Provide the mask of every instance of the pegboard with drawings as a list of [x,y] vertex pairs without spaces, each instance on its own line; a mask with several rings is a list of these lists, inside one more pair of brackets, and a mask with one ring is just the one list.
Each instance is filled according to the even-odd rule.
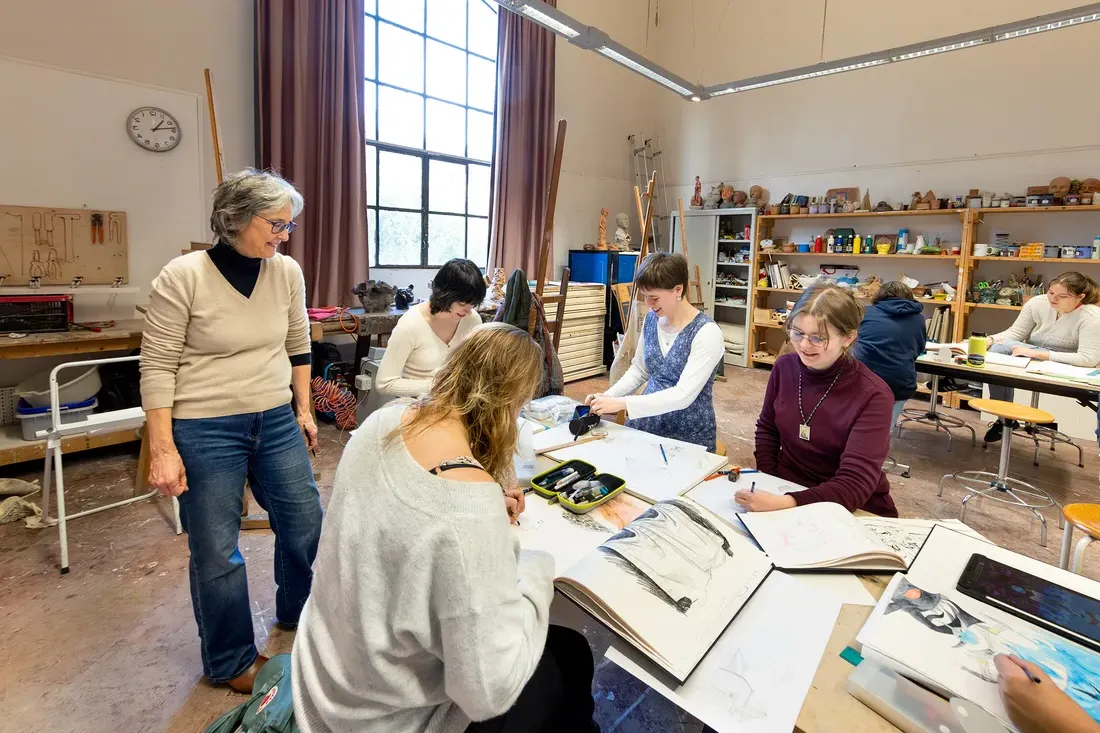
[[126,212],[100,210],[44,208],[0,205],[0,273],[6,285],[23,285],[37,277],[41,285],[67,285],[79,276],[84,284],[114,284],[119,277],[124,284],[128,279],[128,244]]

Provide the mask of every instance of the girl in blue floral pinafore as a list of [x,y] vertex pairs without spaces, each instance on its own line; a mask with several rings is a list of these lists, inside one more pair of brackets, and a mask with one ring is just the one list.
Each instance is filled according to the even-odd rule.
[[[652,434],[701,445],[713,453],[716,447],[716,419],[713,404],[713,377],[717,370],[717,363],[710,378],[691,404],[686,408],[662,414],[627,421],[627,426]],[[713,320],[701,312],[678,333],[667,354],[662,354],[658,332],[658,318],[651,312],[646,315],[643,328],[643,340],[645,364],[649,375],[643,394],[649,394],[676,386],[690,354],[693,340],[700,329]]]

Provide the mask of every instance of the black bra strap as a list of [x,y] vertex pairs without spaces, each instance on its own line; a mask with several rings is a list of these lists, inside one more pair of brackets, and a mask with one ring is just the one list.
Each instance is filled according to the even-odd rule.
[[475,459],[470,456],[461,456],[442,462],[430,471],[431,474],[436,475],[452,469],[465,468],[476,468],[484,470],[483,466]]

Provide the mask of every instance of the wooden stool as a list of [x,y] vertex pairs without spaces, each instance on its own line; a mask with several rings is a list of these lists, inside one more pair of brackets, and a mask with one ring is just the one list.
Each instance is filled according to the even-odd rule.
[[[1065,520],[1065,525],[1060,560],[1060,567],[1080,575],[1083,562],[1085,549],[1093,540],[1100,539],[1100,504],[1077,503],[1065,506],[1062,510],[1062,515]],[[1069,563],[1069,555],[1072,542],[1073,528],[1081,529],[1084,535],[1077,544],[1073,554],[1072,568]]]
[[715,453],[720,456],[726,456],[727,452],[726,448],[723,442],[719,440],[716,440],[716,444]]
[[[962,471],[944,475],[940,481],[938,495],[942,497],[945,479],[952,478],[967,490],[967,494],[962,500],[961,520],[965,521],[967,505],[970,499],[976,496],[1027,509],[1039,519],[1041,524],[1041,546],[1047,546],[1047,533],[1046,518],[1037,510],[1058,505],[1050,494],[1032,485],[1008,475],[1011,450],[1012,428],[1008,425],[1011,420],[1042,424],[1054,422],[1054,416],[1045,411],[1007,401],[987,399],[972,399],[969,404],[975,409],[995,415],[1002,422],[1003,434],[999,466],[996,474],[984,471]],[[1059,515],[1059,527],[1063,518]]]

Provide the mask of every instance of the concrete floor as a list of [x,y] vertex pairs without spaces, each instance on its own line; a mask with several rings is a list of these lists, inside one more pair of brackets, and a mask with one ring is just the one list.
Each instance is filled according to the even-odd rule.
[[[4,631],[0,659],[0,730],[96,733],[100,731],[197,731],[244,699],[203,681],[188,590],[186,537],[173,535],[169,522],[170,503],[158,499],[79,519],[70,525],[71,574],[59,576],[57,530],[27,530],[21,522],[0,526],[0,626]],[[996,470],[998,451],[977,449],[958,439],[949,453],[943,435],[921,428],[906,431],[892,452],[899,461],[912,465],[912,479],[891,476],[892,491],[902,517],[957,518],[961,491],[951,487],[938,499],[937,482],[944,471],[967,469]],[[611,664],[601,663],[594,688],[599,719],[604,731],[700,731],[701,725]],[[137,455],[135,446],[76,455],[66,461],[67,499],[71,511],[124,498],[130,493]],[[726,444],[731,462],[752,465],[753,432],[768,372],[731,369],[728,381],[715,386],[720,439]],[[1051,492],[1060,502],[1099,501],[1097,447],[1085,444],[1086,468],[1076,467],[1076,451],[1040,452],[1041,467],[1033,468],[1029,446],[1019,443],[1013,453],[1013,473]],[[294,635],[274,628],[272,560],[273,536],[267,531],[243,532],[240,546],[247,559],[257,644],[269,655],[290,650]],[[1061,536],[1052,511],[1049,547],[1040,548],[1038,521],[986,501],[972,506],[967,522],[1001,546],[1056,564]],[[317,463],[321,496],[327,502],[343,436],[326,426]],[[583,629],[598,652],[607,646],[607,634],[594,623],[556,607],[557,620]],[[0,475],[39,480],[41,463],[2,468]],[[575,397],[602,389],[607,380],[593,379],[569,385],[567,392]],[[1094,550],[1087,561],[1085,574],[1100,580],[1100,550]],[[974,424],[980,438],[984,429],[973,413],[960,413]]]

